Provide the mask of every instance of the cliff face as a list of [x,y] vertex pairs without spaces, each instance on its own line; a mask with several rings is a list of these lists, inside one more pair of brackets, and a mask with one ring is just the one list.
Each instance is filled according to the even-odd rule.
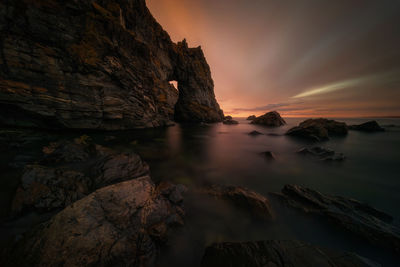
[[[146,6],[144,0],[73,0],[69,1],[53,0],[0,1],[0,123],[15,125],[54,128],[124,129],[142,127],[153,127],[166,125],[173,119],[189,122],[214,122],[222,120],[223,115],[215,98],[210,70],[201,48],[188,48],[185,41],[175,44],[152,16]],[[170,83],[173,80],[178,81],[179,94]]]

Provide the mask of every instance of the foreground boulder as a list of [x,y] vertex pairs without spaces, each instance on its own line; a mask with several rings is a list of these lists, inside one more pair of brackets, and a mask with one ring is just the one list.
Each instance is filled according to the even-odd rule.
[[322,161],[341,161],[345,160],[345,156],[341,153],[336,153],[335,151],[323,147],[315,146],[316,147],[308,148],[303,148],[296,152],[298,154],[306,156],[310,156],[318,159]]
[[[193,122],[213,122],[222,121],[223,114],[215,98],[213,81],[210,70],[201,48],[189,48],[185,40],[176,45],[152,16],[146,6],[145,0],[114,1],[110,0],[84,0],[77,2],[50,0],[46,1],[0,1],[0,26],[1,30],[0,63],[0,123],[12,125],[48,128],[75,128],[115,130],[169,125],[172,119]],[[178,81],[178,91],[169,82]]]
[[156,189],[149,176],[145,176],[137,179],[116,184],[98,190],[84,198],[67,207],[47,222],[31,231],[11,249],[3,266],[154,266],[159,252],[159,248],[165,241],[171,228],[183,224],[182,200],[170,202],[169,197],[176,189],[172,188],[168,193]]
[[233,204],[258,219],[267,220],[272,220],[275,218],[275,214],[270,204],[269,200],[265,197],[255,192],[243,187],[235,186],[212,185],[202,188],[199,193],[207,194],[216,198],[227,201]]
[[303,138],[315,141],[321,141],[328,140],[330,136],[343,136],[347,135],[348,131],[347,126],[345,123],[332,120],[325,119],[319,118],[321,119],[309,119],[300,123],[299,126],[294,127],[290,129],[286,132],[286,135]]
[[400,229],[390,223],[394,220],[391,216],[368,205],[355,200],[337,196],[325,195],[310,189],[295,185],[287,185],[283,188],[281,193],[272,194],[284,203],[291,207],[299,210],[305,213],[327,219],[334,225],[341,227],[345,230],[354,234],[374,245],[386,248],[398,254],[400,253]]
[[385,131],[385,129],[379,126],[379,124],[375,121],[371,121],[358,125],[350,125],[349,128],[351,130],[361,131],[368,132],[380,132]]
[[325,267],[377,267],[381,265],[359,256],[357,254],[326,249],[310,245],[299,241],[292,240],[283,241],[270,240],[266,241],[234,243],[230,242],[212,244],[211,246],[207,247],[202,260],[202,267],[240,267],[244,266],[253,267],[262,267],[266,266],[283,267],[287,266],[294,267],[308,267],[312,266]]
[[269,112],[261,116],[257,117],[251,121],[252,124],[256,124],[263,125],[271,127],[278,127],[286,124],[285,120],[281,117],[279,113],[275,111],[271,111],[273,112]]

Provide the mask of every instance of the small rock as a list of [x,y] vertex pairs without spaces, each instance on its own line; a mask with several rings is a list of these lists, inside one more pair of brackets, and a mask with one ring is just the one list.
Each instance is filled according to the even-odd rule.
[[223,122],[223,124],[230,125],[240,124],[239,123],[239,122],[235,120],[232,120],[234,119],[230,116],[225,116]]
[[256,116],[254,115],[252,115],[246,118],[248,119],[245,120],[251,120],[249,121],[256,119]]
[[271,127],[278,127],[286,124],[285,120],[283,119],[277,111],[271,111],[273,112],[269,112],[261,116],[257,117],[251,121],[252,124],[256,124],[263,125]]
[[379,126],[379,124],[375,121],[371,121],[358,125],[353,125],[349,126],[349,129],[352,130],[368,132],[380,132],[385,131],[385,129]]
[[274,152],[268,151],[264,151],[266,152],[262,152],[261,155],[267,160],[272,161],[276,159],[274,154],[272,153]]
[[263,134],[255,130],[253,132],[252,130],[249,134],[248,132],[248,135],[255,136],[261,135]]

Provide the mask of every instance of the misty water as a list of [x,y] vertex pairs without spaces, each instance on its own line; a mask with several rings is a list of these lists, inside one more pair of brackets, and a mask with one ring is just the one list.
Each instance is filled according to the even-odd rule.
[[[30,130],[28,140],[12,151],[1,153],[2,170],[1,189],[2,218],[7,212],[7,207],[18,182],[19,171],[8,166],[31,161],[41,153],[41,148],[49,142],[64,139],[70,139],[87,133],[96,143],[121,151],[135,151],[150,165],[152,178],[156,182],[164,180],[184,184],[191,190],[207,184],[218,184],[244,186],[268,197],[268,192],[279,192],[285,184],[299,184],[329,194],[338,195],[357,199],[394,216],[394,223],[399,225],[400,209],[400,119],[377,119],[378,123],[386,128],[386,132],[370,133],[352,131],[345,137],[335,138],[316,144],[345,155],[346,159],[342,162],[324,162],[299,155],[295,152],[304,147],[310,147],[317,145],[282,135],[291,127],[304,120],[304,118],[286,118],[288,125],[277,128],[271,128],[249,124],[245,119],[239,118],[240,125],[211,124],[207,125],[177,125],[167,128],[102,133],[88,132],[58,133],[38,133]],[[397,266],[398,262],[394,256],[382,250],[372,246],[332,225],[300,213],[285,207],[269,196],[271,203],[277,214],[276,222],[258,222],[228,203],[193,193],[188,193],[185,197],[185,206],[187,213],[184,227],[174,230],[162,255],[162,265],[198,266],[206,246],[214,242],[229,241],[249,241],[273,239],[293,239],[302,240],[315,245],[354,252],[382,263],[386,266]],[[14,228],[23,229],[24,221],[2,227],[2,232],[13,232]],[[271,150],[276,157],[276,161],[268,161],[259,153]],[[362,123],[370,119],[336,119],[351,124]],[[265,135],[253,136],[247,134],[255,129]]]

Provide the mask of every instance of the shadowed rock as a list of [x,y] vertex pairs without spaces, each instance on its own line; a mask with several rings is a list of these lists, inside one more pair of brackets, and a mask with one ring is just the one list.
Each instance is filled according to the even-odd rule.
[[256,124],[263,125],[271,127],[277,127],[287,124],[277,111],[271,111],[273,112],[269,112],[261,116],[257,117],[251,121],[252,124]]
[[156,189],[150,177],[146,176],[134,180],[128,181],[102,188],[69,206],[55,216],[49,221],[32,230],[10,250],[4,266],[153,266],[159,253],[159,247],[165,242],[171,227],[182,225],[184,213],[181,206],[182,200],[178,204],[168,199],[176,188],[167,193]]
[[318,159],[322,161],[341,161],[345,160],[345,156],[341,153],[336,153],[335,151],[325,148],[317,146],[316,147],[308,148],[303,148],[296,152],[298,153],[298,154],[307,156],[311,156]]
[[255,130],[253,131],[252,131],[249,133],[247,134],[253,136],[263,135],[263,134]]
[[239,122],[235,120],[232,120],[234,119],[230,116],[225,116],[223,120],[223,124],[232,125],[239,124]]
[[[222,121],[223,114],[215,98],[213,82],[208,64],[200,47],[190,49],[185,41],[175,44],[152,16],[146,6],[145,0],[114,1],[110,0],[98,1],[84,0],[77,2],[49,0],[47,1],[0,1],[0,26],[2,30],[0,48],[0,122],[9,125],[49,128],[82,128],[114,130],[170,125],[171,120],[194,122],[211,122]],[[178,81],[178,91],[169,82]]]
[[325,195],[310,189],[295,185],[287,185],[283,188],[281,193],[270,194],[275,196],[284,203],[305,213],[327,219],[333,225],[341,227],[345,230],[359,236],[373,245],[384,247],[398,254],[400,251],[400,229],[391,224],[393,217],[368,205],[355,200],[337,196]]
[[265,151],[265,152],[260,153],[266,160],[270,161],[274,161],[276,158],[273,152],[269,151]]
[[276,240],[269,240],[267,241],[232,243],[234,242],[215,243],[206,248],[202,261],[202,267],[240,267],[244,266],[253,267],[271,266],[278,267],[290,266],[303,267],[317,266],[322,267],[333,267],[337,266],[344,267],[377,267],[382,265],[373,262],[356,254],[347,252],[337,251],[322,248],[310,245],[299,241],[291,240],[280,241]]
[[253,216],[260,219],[267,220],[271,220],[275,218],[275,216],[268,199],[265,197],[255,192],[243,187],[235,186],[212,185],[202,188],[199,193],[207,194],[215,197],[219,199],[225,200],[232,203],[236,206],[251,214]]
[[344,136],[348,134],[347,126],[345,123],[332,120],[324,119],[309,119],[300,123],[299,126],[294,127],[290,129],[286,132],[286,135],[303,138],[315,141],[321,141],[328,140],[330,136]]
[[385,129],[379,126],[379,124],[375,121],[371,121],[358,125],[350,125],[349,128],[351,130],[361,131],[368,132],[380,132],[385,131]]
[[250,120],[251,121],[257,118],[256,117],[255,115],[252,115],[246,118],[248,119],[245,120]]

